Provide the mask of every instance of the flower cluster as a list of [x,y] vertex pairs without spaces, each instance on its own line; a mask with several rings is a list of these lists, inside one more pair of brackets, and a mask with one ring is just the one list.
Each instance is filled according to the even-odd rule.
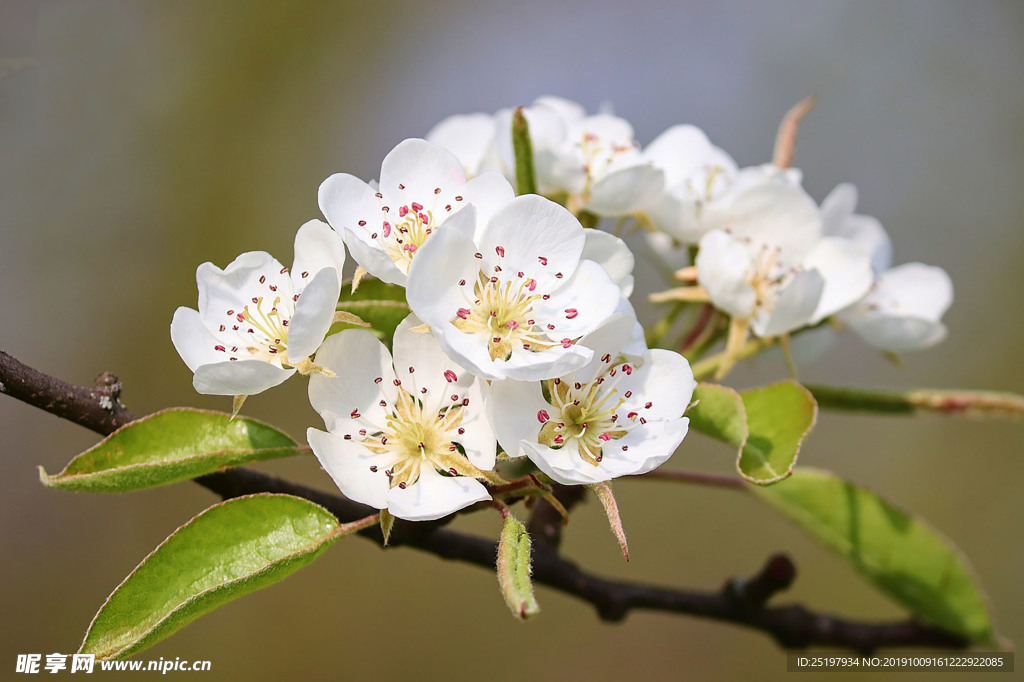
[[[265,252],[244,253],[223,270],[207,262],[198,268],[199,309],[178,308],[171,325],[171,337],[201,393],[244,397],[277,385],[296,372],[309,375],[309,398],[327,430],[310,428],[306,436],[315,455],[344,495],[407,520],[433,520],[492,497],[496,488],[509,487],[496,466],[502,461],[526,457],[545,477],[562,484],[596,484],[649,471],[670,457],[688,432],[686,412],[696,385],[689,363],[679,352],[648,347],[629,300],[633,287],[634,256],[620,238],[590,227],[605,217],[631,220],[674,248],[685,247],[696,257],[676,274],[686,285],[655,296],[658,300],[709,302],[730,322],[726,361],[751,334],[772,339],[830,319],[848,325],[869,343],[892,352],[931,346],[945,335],[940,319],[951,300],[951,287],[944,271],[915,263],[891,268],[889,239],[877,220],[855,214],[856,191],[842,184],[820,206],[801,188],[801,174],[780,162],[742,169],[693,125],[674,126],[641,149],[628,122],[607,112],[591,116],[573,102],[548,96],[519,111],[528,124],[537,194],[515,195],[514,111],[451,117],[420,139],[404,140],[383,159],[378,182],[336,173],[319,186],[319,205],[328,222],[312,221],[299,228],[291,270]],[[391,286],[410,315],[382,340],[342,307],[345,248],[357,266],[352,292],[366,273]]]
[[[674,125],[641,149],[628,122],[607,113],[588,116],[577,104],[554,97],[542,97],[521,111],[530,125],[539,191],[575,210],[603,217],[631,218],[650,232],[659,253],[672,246],[696,249],[695,267],[684,268],[678,275],[692,285],[654,295],[653,300],[707,301],[731,318],[731,348],[736,349],[750,333],[763,338],[778,337],[829,319],[849,325],[865,342],[885,351],[899,352],[927,348],[945,337],[941,317],[952,302],[952,284],[943,269],[914,263],[890,268],[891,248],[887,234],[876,219],[854,213],[857,191],[850,185],[839,185],[820,206],[801,188],[802,174],[788,165],[791,148],[771,163],[741,169],[695,125]],[[436,125],[426,138],[450,146],[471,175],[497,170],[511,178],[515,175],[515,159],[511,145],[512,109],[489,115],[454,116]]]

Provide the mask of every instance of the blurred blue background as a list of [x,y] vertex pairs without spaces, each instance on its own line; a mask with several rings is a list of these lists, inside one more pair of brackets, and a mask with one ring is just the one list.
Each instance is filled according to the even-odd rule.
[[[196,305],[195,266],[207,259],[223,266],[241,251],[266,249],[288,263],[297,226],[318,215],[315,190],[328,174],[344,170],[369,180],[391,147],[453,113],[487,112],[555,93],[595,109],[606,101],[633,123],[642,144],[675,123],[695,123],[743,165],[767,161],[781,114],[809,93],[820,101],[803,126],[795,160],[818,201],[839,181],[860,188],[860,211],[878,217],[893,236],[896,262],[919,261],[946,267],[957,287],[948,340],[936,349],[908,356],[902,371],[846,336],[801,376],[818,382],[1024,390],[1022,350],[1024,93],[1024,4],[1016,1],[694,1],[473,3],[467,0],[263,3],[223,0],[47,2],[0,0],[0,348],[45,371],[84,385],[105,369],[122,377],[125,403],[139,415],[179,403],[227,410],[227,402],[193,394],[190,374],[171,346],[167,327],[176,305]],[[600,623],[590,607],[541,587],[542,616],[526,625],[512,622],[498,594],[493,574],[406,550],[385,553],[353,538],[286,582],[218,610],[140,656],[212,660],[216,679],[347,676],[380,680],[621,678],[784,679],[785,656],[762,634],[690,618],[636,612],[616,626]],[[166,535],[215,499],[189,484],[121,496],[76,495],[46,490],[37,482],[36,465],[53,472],[97,439],[88,432],[9,399],[0,399],[3,627],[0,666],[13,666],[16,653],[72,652],[107,594]],[[840,472],[925,517],[965,552],[988,591],[1003,635],[1024,642],[1020,483],[1024,469],[1024,432],[1019,423],[823,415],[799,461]],[[717,588],[728,575],[752,573],[772,551],[789,551],[802,571],[793,590],[777,599],[874,620],[902,615],[843,564],[754,500],[721,491],[622,480],[616,487],[634,558],[625,565],[595,503],[580,508],[567,532],[565,553],[599,573],[707,589]],[[318,419],[308,406],[302,379],[249,400],[245,410],[299,435]],[[693,434],[669,466],[728,473],[733,454]],[[261,467],[329,490],[330,483],[310,457]],[[784,367],[766,358],[734,377],[745,385],[784,377]],[[460,527],[495,536],[499,521],[483,514],[457,522]]]

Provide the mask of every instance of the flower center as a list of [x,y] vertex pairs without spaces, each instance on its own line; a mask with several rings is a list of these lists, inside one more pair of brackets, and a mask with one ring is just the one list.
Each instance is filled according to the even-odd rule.
[[481,271],[474,286],[473,299],[467,301],[468,307],[458,309],[451,323],[460,331],[470,334],[486,334],[489,354],[492,360],[508,361],[514,347],[521,346],[525,350],[536,352],[546,350],[554,345],[550,338],[537,324],[531,315],[534,303],[544,297],[534,293],[537,281],[523,276],[518,284],[511,280],[503,280],[496,276],[489,277]]
[[435,226],[433,212],[429,210],[424,210],[424,206],[416,202],[401,206],[398,210],[398,221],[393,224],[388,221],[384,221],[380,238],[381,245],[389,256],[396,264],[402,272],[407,273],[416,252],[423,244],[431,234]]
[[755,308],[767,313],[771,311],[776,301],[779,290],[790,277],[792,273],[792,269],[786,269],[781,260],[781,248],[763,245],[757,254],[752,271],[748,276],[747,284],[754,288],[756,296]]
[[579,145],[583,163],[583,167],[586,177],[586,185],[583,193],[585,197],[589,194],[594,183],[606,174],[619,156],[634,149],[632,145],[613,142],[607,143],[597,135],[591,132],[585,132]]
[[264,356],[279,356],[282,362],[288,361],[285,354],[287,347],[287,327],[289,320],[282,316],[279,306],[281,302],[281,296],[276,296],[265,312],[264,307],[265,297],[254,297],[252,305],[246,304],[242,312],[237,314],[236,319],[245,326],[244,332],[248,339],[250,344],[247,348],[250,354]]
[[[405,391],[399,389],[396,403],[390,407],[385,426],[375,433],[364,434],[362,442],[370,450],[379,454],[388,454],[393,463],[385,473],[389,478],[392,487],[404,488],[415,483],[419,479],[422,467],[429,466],[450,476],[467,475],[483,478],[483,473],[470,463],[453,440],[453,436],[465,432],[461,426],[468,399],[442,409],[436,413],[425,412],[423,403]],[[382,399],[380,404],[387,406],[386,400]]]
[[[613,376],[612,371],[587,384],[575,383],[571,385],[566,381],[557,378],[543,383],[548,402],[553,408],[551,415],[542,410],[537,419],[543,423],[538,435],[538,442],[557,450],[575,439],[581,459],[597,467],[603,458],[602,448],[608,443],[624,436],[634,424],[620,424],[617,411],[625,401],[624,397],[617,397],[619,392],[614,386],[616,380],[606,381],[607,376]],[[638,415],[631,412],[628,419],[635,420]]]
[[[279,273],[261,273],[258,280],[260,290],[245,303],[240,310],[232,308],[226,311],[216,334],[218,342],[213,349],[226,354],[230,361],[254,358],[284,367],[295,366],[295,362],[287,358],[288,324],[294,313],[294,306],[300,295],[292,295],[293,287],[288,275],[288,268],[282,268]],[[310,273],[302,272],[302,278],[308,277]]]

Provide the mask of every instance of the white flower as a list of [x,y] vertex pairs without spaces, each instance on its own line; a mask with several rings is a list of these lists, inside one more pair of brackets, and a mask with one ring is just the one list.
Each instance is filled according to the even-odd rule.
[[946,335],[946,328],[940,319],[953,302],[953,285],[948,275],[942,268],[916,263],[908,263],[886,270],[878,276],[869,294],[840,317],[866,342],[885,351],[900,352],[925,349],[942,341]]
[[620,287],[623,296],[627,298],[631,295],[634,285],[633,271],[635,263],[635,259],[631,251],[623,240],[609,233],[596,229],[586,229],[584,247],[580,259],[591,260],[602,266],[614,282]]
[[664,189],[648,199],[641,209],[651,227],[686,243],[696,243],[709,229],[701,219],[702,207],[721,196],[732,184],[738,172],[736,164],[726,152],[714,146],[700,129],[691,125],[676,125],[661,134],[644,149],[643,157],[664,173]]
[[596,349],[595,358],[586,368],[544,382],[494,381],[488,401],[499,443],[510,456],[527,455],[545,474],[562,484],[587,484],[603,482],[619,476],[649,472],[670,457],[688,432],[688,419],[682,417],[696,385],[687,360],[677,353],[659,349],[647,351],[638,363],[607,349],[618,345],[632,328],[632,319],[618,316],[586,339]]
[[854,213],[857,201],[857,191],[853,185],[843,184],[836,187],[822,203],[822,216],[825,232],[853,243],[868,254],[875,277],[869,292],[864,296],[847,301],[840,318],[869,344],[885,351],[900,352],[923,349],[935,345],[946,337],[946,329],[940,320],[953,301],[953,286],[948,274],[941,268],[914,263],[892,267],[892,244],[884,228],[875,218]]
[[447,219],[472,202],[480,215],[486,216],[513,198],[514,192],[506,180],[496,172],[486,173],[467,182],[466,170],[455,155],[438,145],[419,139],[408,139],[396,146],[382,162],[379,188],[348,174],[335,174],[325,180],[319,188],[319,206],[331,225],[344,235],[345,242],[356,262],[371,274],[386,282],[405,285],[410,264],[429,237],[442,227]]
[[622,292],[600,265],[580,258],[586,241],[583,227],[566,209],[535,194],[518,197],[501,209],[473,236],[474,221],[457,216],[452,227],[438,232],[419,253],[410,271],[407,293],[410,308],[429,326],[446,352],[474,373],[485,378],[532,380],[553,377],[581,367],[591,360],[593,351],[576,341],[606,320],[617,308]]
[[246,252],[222,270],[211,263],[200,264],[196,275],[199,292],[198,311],[182,306],[176,310],[171,325],[171,337],[177,351],[194,374],[194,388],[202,394],[243,396],[259,393],[284,381],[296,371],[308,373],[317,369],[310,359],[322,342],[332,322],[340,292],[345,253],[340,236],[325,223],[314,220],[303,225],[296,234],[294,263],[291,271],[266,252]]
[[802,263],[821,236],[821,226],[816,204],[800,188],[778,183],[764,183],[745,192],[731,203],[733,219],[729,230],[713,230],[702,237],[696,261],[699,281],[715,306],[737,319],[749,319],[754,333],[763,337],[777,336],[809,323],[817,309],[825,281],[819,271],[806,269]]
[[869,256],[858,241],[839,235],[838,227],[830,223],[833,234],[825,237],[821,214],[811,198],[797,185],[775,181],[756,181],[728,200],[729,228],[712,230],[702,238],[697,259],[699,281],[707,290],[712,303],[735,317],[750,318],[752,331],[762,337],[775,336],[809,324],[814,324],[852,304],[866,294],[873,280]]
[[[540,98],[524,109],[534,150],[534,164],[539,193],[551,196],[566,195],[567,206],[575,212],[586,210],[601,216],[628,216],[662,187],[663,175],[640,152],[631,123],[619,117],[604,113],[588,116],[579,104],[563,99],[549,96]],[[514,171],[514,152],[511,140],[512,110],[497,113],[497,145],[505,166]]]
[[476,479],[494,476],[485,471],[494,467],[496,447],[494,432],[485,413],[480,382],[443,353],[431,335],[410,330],[420,322],[410,316],[395,330],[393,361],[385,346],[367,330],[345,330],[327,340],[316,358],[337,377],[315,376],[310,380],[308,397],[325,421],[327,432],[309,428],[306,438],[320,462],[345,496],[407,520],[428,520],[440,518],[474,503],[491,498],[485,487]]

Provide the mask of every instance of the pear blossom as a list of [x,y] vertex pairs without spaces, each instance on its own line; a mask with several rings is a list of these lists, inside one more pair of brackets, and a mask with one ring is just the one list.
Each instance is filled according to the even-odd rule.
[[[642,156],[631,123],[607,112],[588,116],[578,104],[557,97],[543,97],[523,110],[531,130],[531,140],[537,137],[540,152],[534,154],[535,170],[542,193],[554,195],[564,193],[568,195],[567,204],[574,212],[585,210],[601,216],[624,216],[630,214],[662,188],[664,174]],[[509,142],[503,147],[506,160],[513,160],[511,144],[511,117],[506,114],[499,118],[499,144],[506,138],[502,133],[507,128]]]
[[420,321],[411,316],[400,324],[394,335],[394,355],[367,330],[345,330],[327,339],[316,359],[337,376],[312,376],[308,389],[311,403],[324,420],[327,431],[309,428],[306,437],[320,463],[346,497],[379,509],[387,509],[396,517],[412,521],[437,519],[491,497],[479,479],[501,481],[492,473],[496,452],[495,436],[485,410],[481,382],[444,354],[432,335],[411,331]]
[[940,320],[953,301],[953,285],[948,275],[942,268],[916,263],[907,263],[884,271],[877,278],[869,294],[840,316],[866,343],[885,351],[900,352],[924,349],[935,345],[945,338],[947,330]]
[[264,251],[243,253],[223,270],[208,262],[199,266],[196,276],[199,293],[198,310],[180,307],[175,311],[170,328],[172,341],[179,354],[194,374],[193,386],[202,394],[242,396],[256,394],[281,383],[297,371],[307,374],[321,369],[311,358],[323,341],[332,322],[340,292],[345,254],[341,237],[326,223],[314,219],[301,226],[295,237],[295,259],[290,270]]
[[506,204],[486,222],[455,216],[452,227],[438,232],[419,253],[410,270],[406,297],[412,310],[428,325],[445,352],[472,372],[488,379],[512,378],[526,380],[549,378],[581,367],[591,360],[593,351],[577,341],[600,325],[616,310],[623,293],[601,265],[581,258],[586,240],[584,227],[566,209],[538,195],[523,195]]
[[619,476],[641,474],[654,469],[671,456],[687,433],[689,420],[683,416],[697,383],[685,358],[674,352],[660,349],[646,350],[639,359],[624,357],[614,349],[630,331],[633,322],[626,316],[617,316],[588,336],[588,343],[595,348],[595,357],[585,368],[542,382],[505,381],[492,383],[488,405],[501,447],[511,456],[527,456],[542,471],[557,482],[570,485],[600,483]]
[[514,192],[509,182],[497,172],[485,173],[467,182],[466,168],[453,153],[437,145],[421,139],[408,139],[399,144],[387,155],[382,163],[379,186],[365,182],[351,175],[342,173],[332,175],[321,184],[318,195],[319,205],[329,223],[342,234],[352,256],[362,268],[385,282],[404,285],[411,263],[428,238],[444,225],[445,221],[471,203],[475,205],[480,216],[488,216],[497,208],[513,198]]
[[952,281],[943,269],[913,262],[892,268],[892,246],[890,238],[879,221],[873,217],[856,214],[857,190],[852,184],[840,184],[822,202],[823,228],[826,234],[852,242],[868,255],[875,278],[867,294],[846,301],[839,318],[870,345],[885,351],[902,352],[931,347],[945,338],[946,329],[940,320],[953,301]]
[[755,186],[733,202],[733,220],[730,228],[712,230],[701,239],[697,256],[698,280],[715,306],[736,318],[749,320],[754,333],[763,337],[779,335],[808,323],[816,311],[824,285],[824,279],[818,271],[803,268],[803,259],[820,237],[821,227],[816,204],[800,188],[773,183]]
[[696,243],[708,229],[701,219],[702,207],[722,195],[732,184],[738,172],[737,165],[727,153],[712,144],[703,131],[693,125],[676,125],[663,132],[643,150],[642,157],[664,173],[664,185],[662,190],[649,198],[641,208],[643,219],[653,230],[665,233],[685,243]]
[[823,201],[821,207],[821,215],[824,235],[844,238],[858,244],[863,251],[869,254],[872,268],[877,274],[890,267],[892,256],[892,247],[890,238],[884,228],[878,220],[870,216],[855,214],[857,199],[857,188],[848,182],[836,186]]
[[859,243],[845,237],[824,235],[821,215],[816,204],[798,185],[772,181],[755,182],[729,200],[729,228],[712,230],[702,238],[696,261],[699,282],[705,288],[712,303],[736,318],[749,319],[751,328],[757,336],[768,337],[783,334],[802,326],[816,323],[848,306],[866,294],[873,279],[869,255]]

